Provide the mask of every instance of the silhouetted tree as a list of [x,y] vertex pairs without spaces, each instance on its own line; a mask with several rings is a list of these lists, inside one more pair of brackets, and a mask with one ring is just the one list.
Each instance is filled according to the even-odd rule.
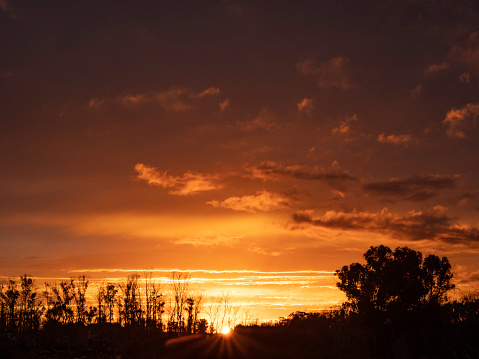
[[5,284],[2,280],[0,283],[0,332],[4,332],[6,329],[6,304],[4,298],[4,288]]
[[434,303],[443,303],[446,299],[446,293],[455,286],[450,282],[452,278],[451,266],[446,256],[441,259],[434,255],[430,255],[424,259],[421,253],[405,247],[399,247],[392,251],[389,247],[381,245],[376,247],[371,247],[364,255],[367,264],[354,263],[336,271],[339,281],[337,285],[346,295],[353,310],[362,313],[393,311],[404,311],[425,306]]
[[13,279],[8,279],[6,286],[0,294],[3,302],[2,311],[5,310],[2,314],[3,317],[4,315],[5,329],[10,332],[16,332],[18,323],[18,314],[16,310],[17,302],[21,293],[18,289],[16,281]]
[[78,278],[76,285],[76,291],[74,297],[76,307],[77,315],[76,322],[84,324],[86,323],[87,306],[86,308],[86,292],[89,284],[89,280],[83,275]]
[[142,318],[142,314],[141,297],[139,284],[138,282],[139,278],[139,274],[132,274],[127,277],[126,283],[121,283],[120,286],[121,293],[120,304],[120,317],[125,325],[140,324]]
[[205,319],[203,318],[198,320],[197,331],[197,333],[202,334],[206,334],[208,326],[208,321]]
[[[105,300],[106,294],[106,284],[102,283],[98,285],[97,290],[96,296],[95,296],[97,304],[96,311],[96,322],[99,323],[105,323],[106,321],[106,317],[105,310],[106,304]],[[90,314],[94,314],[93,313],[90,309]]]
[[75,296],[75,288],[74,279],[72,278],[69,282],[65,281],[61,281],[59,285],[55,283],[52,285],[48,283],[45,283],[45,287],[44,296],[46,300],[47,308],[46,317],[47,315],[47,320],[66,324],[73,323],[74,319],[74,313],[72,309]]
[[104,288],[104,293],[103,291],[104,299],[104,304],[105,302],[104,310],[106,319],[109,323],[113,323],[114,319],[114,309],[118,304],[118,300],[117,296],[118,290],[114,284],[112,283],[108,283]]
[[[221,330],[226,326],[232,328],[236,325],[240,318],[240,307],[232,305],[233,297],[230,293],[224,293],[218,297],[211,297],[208,302],[205,306],[205,311],[210,320],[210,333],[216,333]],[[247,324],[250,324],[249,319]]]
[[160,283],[153,278],[151,271],[147,272],[144,272],[145,286],[145,313],[146,327],[151,329],[156,328],[163,329],[162,319],[162,315],[164,312],[164,307],[165,303],[163,299],[163,295],[161,293],[161,288]]
[[187,323],[186,332],[190,334],[198,332],[198,315],[200,311],[202,306],[203,294],[196,294],[192,293],[186,300],[186,307],[185,309],[187,313]]
[[43,310],[34,285],[34,280],[26,275],[20,277],[20,285],[21,289],[19,295],[19,324],[20,330],[36,330],[40,327],[40,323],[41,317]]
[[185,330],[185,321],[183,317],[184,312],[187,304],[189,283],[190,283],[190,275],[187,273],[175,272],[171,272],[170,284],[172,295],[172,301],[170,300],[168,328],[169,331],[181,333]]

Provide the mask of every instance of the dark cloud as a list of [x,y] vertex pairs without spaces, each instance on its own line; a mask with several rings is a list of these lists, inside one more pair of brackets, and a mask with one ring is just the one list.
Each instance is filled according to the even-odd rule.
[[479,31],[473,31],[468,37],[466,41],[453,47],[450,52],[449,57],[452,62],[458,63],[462,65],[467,71],[471,71],[475,76],[479,76]]
[[433,197],[437,194],[435,191],[447,189],[452,189],[456,187],[457,176],[439,175],[430,175],[428,176],[413,176],[403,179],[394,178],[384,181],[366,182],[368,183],[363,184],[363,189],[370,193],[378,195],[395,196],[400,196],[406,201],[411,201],[418,202],[426,200]]
[[326,182],[329,184],[348,181],[357,181],[357,178],[345,171],[332,168],[333,169],[326,169],[315,166],[307,166],[299,165],[283,166],[274,162],[266,161],[258,165],[248,169],[252,173],[253,177],[260,178],[264,180],[276,180],[281,177],[285,177],[308,180],[317,180]]
[[293,214],[293,221],[296,223],[306,223],[312,226],[338,229],[343,230],[355,230],[375,232],[392,235],[394,238],[406,240],[440,240],[448,243],[467,242],[475,242],[479,241],[479,228],[460,226],[451,218],[445,214],[444,208],[439,207],[432,210],[423,212],[410,212],[405,215],[390,212],[386,209],[376,213],[368,212],[359,212],[355,210],[348,212],[330,210],[321,216],[313,218],[311,214],[307,212],[301,212]]
[[432,192],[428,191],[421,191],[412,194],[402,199],[405,201],[420,202],[425,201],[435,196],[436,194]]

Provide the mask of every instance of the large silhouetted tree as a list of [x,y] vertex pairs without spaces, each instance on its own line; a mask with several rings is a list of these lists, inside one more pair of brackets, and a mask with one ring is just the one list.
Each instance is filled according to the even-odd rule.
[[392,251],[389,247],[381,245],[376,247],[371,247],[364,255],[367,264],[353,263],[336,271],[339,281],[337,285],[346,295],[353,310],[365,314],[376,312],[385,312],[396,313],[414,309],[422,308],[431,304],[440,304],[446,300],[446,293],[455,286],[451,282],[452,277],[451,266],[446,256],[441,259],[434,255],[430,255],[423,259],[422,254],[407,247],[399,247]]

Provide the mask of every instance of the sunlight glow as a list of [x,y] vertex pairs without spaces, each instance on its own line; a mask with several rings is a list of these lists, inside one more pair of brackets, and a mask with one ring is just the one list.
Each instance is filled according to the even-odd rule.
[[223,327],[222,332],[223,335],[229,335],[230,333],[230,328],[226,326],[227,327]]

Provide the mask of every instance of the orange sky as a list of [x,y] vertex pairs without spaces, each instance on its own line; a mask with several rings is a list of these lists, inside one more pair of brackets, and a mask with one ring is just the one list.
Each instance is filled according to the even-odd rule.
[[354,1],[203,1],[52,1],[48,2],[1,0],[0,5],[0,92],[0,277],[28,274],[41,278],[62,278],[87,274],[95,278],[124,277],[131,272],[152,269],[164,274],[173,269],[190,271],[198,288],[208,293],[233,292],[239,303],[253,307],[261,318],[272,318],[295,310],[323,308],[345,299],[335,287],[334,271],[361,258],[370,245],[404,246],[451,259],[458,294],[479,289],[479,9],[467,1]]

